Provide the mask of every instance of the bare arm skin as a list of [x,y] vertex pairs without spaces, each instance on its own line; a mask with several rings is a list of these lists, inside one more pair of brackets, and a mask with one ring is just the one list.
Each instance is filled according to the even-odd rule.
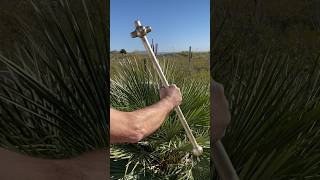
[[160,101],[150,106],[135,111],[129,112],[123,112],[113,109],[110,110],[110,144],[119,143],[136,143],[156,131],[161,125],[164,121],[167,115],[172,111],[174,107],[179,105],[182,100],[180,89],[175,86],[176,85],[172,85],[167,88],[160,88]]
[[99,150],[92,152],[84,154],[76,158],[70,159],[57,160],[53,160],[37,158],[30,157],[13,152],[0,148],[0,179],[3,180],[60,180],[64,179],[73,180],[107,180],[107,171],[106,150]]
[[210,126],[214,129],[211,131],[211,137],[216,141],[222,138],[224,135],[225,130],[228,126],[231,120],[231,115],[229,109],[229,104],[225,96],[224,91],[223,85],[214,81],[215,80],[211,80],[211,91],[210,89],[211,97],[211,116],[212,126]]

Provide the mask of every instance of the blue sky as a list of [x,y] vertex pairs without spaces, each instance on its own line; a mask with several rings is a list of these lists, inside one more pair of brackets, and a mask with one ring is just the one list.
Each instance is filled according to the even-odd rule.
[[116,50],[125,49],[128,51],[140,51],[145,50],[139,38],[132,39],[129,34],[134,30],[134,21],[138,19],[146,26],[148,25],[152,27],[152,31],[148,35],[149,42],[153,38],[154,42],[158,43],[158,52],[174,52],[187,50],[191,44],[193,51],[209,51],[210,47],[210,0],[110,0],[110,42],[111,50]]

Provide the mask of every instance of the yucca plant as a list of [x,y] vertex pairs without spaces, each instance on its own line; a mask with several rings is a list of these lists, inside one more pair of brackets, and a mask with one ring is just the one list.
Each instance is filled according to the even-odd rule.
[[[320,118],[319,93],[319,78],[320,72],[318,58],[311,62],[305,60],[295,61],[288,55],[279,55],[271,51],[260,51],[255,51],[256,57],[249,57],[243,52],[233,53],[229,54],[234,58],[226,59],[216,59],[216,64],[212,68],[213,77],[225,85],[225,91],[229,101],[232,115],[232,122],[227,131],[223,142],[241,179],[251,180],[258,179],[318,179],[320,174],[319,164],[320,160],[319,144],[320,138],[319,134],[320,130],[319,123]],[[219,179],[216,173],[213,179]]]
[[[266,6],[269,2],[264,3],[249,1],[245,3],[240,2],[214,0],[211,4],[211,17],[213,21],[211,28],[212,45],[211,54],[211,72],[214,79],[224,84],[227,98],[229,102],[232,116],[232,122],[228,128],[223,142],[241,179],[250,180],[260,179],[264,180],[311,179],[319,179],[319,163],[320,159],[319,148],[319,122],[320,118],[319,99],[319,77],[320,73],[318,52],[296,47],[295,43],[304,46],[303,42],[297,41],[290,45],[285,33],[274,26],[273,21],[267,22],[257,18],[256,14],[249,15],[256,6],[251,6],[252,4]],[[213,179],[220,179],[215,171]],[[272,20],[267,13],[263,16],[267,19]],[[304,22],[303,29],[310,22]],[[280,20],[275,16],[273,20]],[[307,15],[301,12],[301,16]],[[293,25],[297,22],[289,22]]]
[[[204,148],[204,154],[199,158],[193,157],[191,153],[192,146],[188,140],[182,126],[177,118],[175,113],[171,113],[163,125],[151,136],[144,139],[137,144],[111,145],[111,175],[113,179],[208,179],[210,174],[209,157],[210,153],[209,144],[209,82],[200,80],[192,79],[175,64],[173,59],[169,61],[164,58],[160,58],[160,63],[169,82],[177,84],[181,89],[183,96],[183,100],[181,107],[190,126],[197,140]],[[159,93],[160,81],[152,66],[151,61],[146,63],[141,59],[136,59],[132,56],[117,63],[117,69],[111,73],[111,91],[110,101],[113,108],[125,111],[132,111],[153,104],[159,100]]]
[[0,55],[0,62],[6,67],[7,75],[1,75],[0,92],[0,146],[9,149],[34,156],[38,156],[50,158],[60,158],[71,157],[87,151],[108,146],[108,93],[109,89],[108,62],[109,55],[107,52],[109,44],[107,34],[107,17],[105,13],[106,1],[80,1],[56,0],[58,1],[37,1],[31,2],[34,9],[34,13],[37,18],[37,28],[31,28],[21,22],[21,29],[24,36],[24,43],[18,44],[15,52],[9,56]]

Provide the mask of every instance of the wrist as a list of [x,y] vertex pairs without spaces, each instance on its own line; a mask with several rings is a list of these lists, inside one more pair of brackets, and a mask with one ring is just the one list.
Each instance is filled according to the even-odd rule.
[[170,109],[168,110],[171,110],[175,108],[176,107],[176,103],[175,105],[173,98],[169,96],[167,96],[162,99],[162,101],[166,104],[164,105]]

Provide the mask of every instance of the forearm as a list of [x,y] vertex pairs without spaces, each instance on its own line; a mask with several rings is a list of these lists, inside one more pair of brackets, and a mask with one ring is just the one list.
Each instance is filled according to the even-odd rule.
[[166,118],[166,117],[173,108],[172,103],[168,99],[164,98],[152,105],[141,109],[130,112],[123,112],[111,109],[110,129],[110,141],[113,145],[113,143],[135,143],[156,131],[161,125]]
[[53,179],[52,175],[50,172],[54,171],[58,169],[54,162],[52,160],[49,164],[46,160],[42,159],[33,158],[26,156],[21,155],[17,153],[13,152],[0,148],[0,159],[1,157],[0,166],[0,179],[7,180],[15,180],[24,179],[28,180],[39,179]]
[[170,101],[166,99],[163,99],[158,102],[152,105],[142,109],[137,110],[133,112],[132,112],[134,117],[135,117],[137,124],[140,124],[142,128],[139,130],[142,130],[143,136],[144,137],[148,136],[153,133],[159,128],[173,108],[174,108]]
[[36,158],[26,156],[0,148],[0,179],[3,180],[39,180],[43,179],[50,180],[58,180],[62,179],[75,180],[83,179],[81,180],[101,179],[106,180],[106,164],[106,154],[101,151],[92,152],[73,159],[55,160]]
[[83,175],[83,180],[105,180],[109,178],[107,178],[108,166],[109,164],[107,160],[107,151],[106,149],[104,150],[97,150],[83,154],[76,158],[70,160],[76,170],[77,171],[81,171]]

